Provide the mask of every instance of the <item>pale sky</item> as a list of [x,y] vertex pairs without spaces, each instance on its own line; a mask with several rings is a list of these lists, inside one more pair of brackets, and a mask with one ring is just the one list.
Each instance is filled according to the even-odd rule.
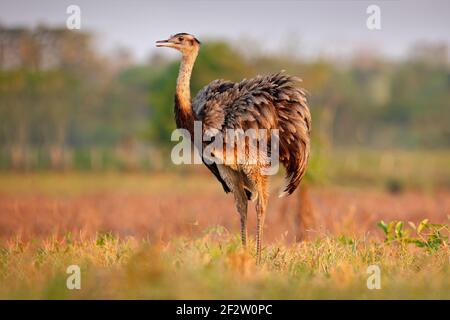
[[[178,32],[186,32],[194,34],[201,40],[217,37],[248,43],[245,39],[249,38],[260,42],[265,50],[278,50],[289,48],[295,48],[302,54],[313,56],[319,54],[343,56],[355,49],[363,47],[372,48],[390,56],[401,56],[414,43],[420,40],[450,42],[450,0],[417,0],[351,1],[336,0],[332,1],[313,1],[295,0],[275,1],[271,0],[223,1],[190,0],[180,1],[171,0],[159,1],[131,0],[126,1],[112,0],[42,0],[38,1],[16,0],[0,0],[0,24],[11,26],[25,25],[32,26],[42,23],[53,25],[64,25],[67,18],[66,9],[71,4],[78,5],[81,9],[82,29],[95,31],[100,42],[100,49],[106,52],[117,46],[129,47],[136,58],[143,59],[154,50],[154,41]],[[366,26],[367,13],[366,8],[371,4],[379,5],[381,9],[381,31],[369,31]]]

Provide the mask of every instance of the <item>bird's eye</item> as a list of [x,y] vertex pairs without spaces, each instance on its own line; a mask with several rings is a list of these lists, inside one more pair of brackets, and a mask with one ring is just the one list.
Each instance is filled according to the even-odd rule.
[[178,39],[179,41],[183,41],[183,37],[178,37]]

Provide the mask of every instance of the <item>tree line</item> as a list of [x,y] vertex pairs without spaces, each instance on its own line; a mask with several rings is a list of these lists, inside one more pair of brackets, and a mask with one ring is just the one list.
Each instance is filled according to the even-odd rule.
[[[105,56],[97,50],[97,40],[91,33],[41,26],[33,29],[0,27],[0,167],[23,167],[28,161],[35,162],[37,167],[80,166],[92,167],[97,162],[108,162],[113,166],[139,166],[142,161],[156,161],[147,150],[161,150],[171,145],[170,136],[174,128],[173,113],[173,98],[179,61],[168,59],[158,53],[151,56],[146,63],[135,64],[126,50],[122,49]],[[356,53],[345,59],[321,57],[307,59],[286,52],[269,54],[242,51],[236,44],[211,39],[204,42],[193,73],[192,84],[193,93],[214,79],[221,78],[236,81],[262,74],[284,70],[303,79],[303,86],[309,93],[309,101],[313,115],[313,135],[316,147],[325,148],[356,146],[383,148],[448,148],[450,144],[450,75],[448,46],[440,43],[417,43],[403,59],[390,59],[368,51]],[[144,160],[133,159],[133,155],[144,153]]]

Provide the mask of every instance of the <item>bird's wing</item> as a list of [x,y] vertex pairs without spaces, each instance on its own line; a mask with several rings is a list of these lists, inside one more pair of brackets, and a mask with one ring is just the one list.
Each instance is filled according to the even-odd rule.
[[227,129],[270,129],[274,127],[276,123],[276,111],[271,100],[270,93],[263,87],[258,86],[259,82],[257,80],[264,77],[257,77],[257,78],[236,83],[220,80],[216,80],[201,90],[193,102],[194,109],[197,119],[201,120],[203,125],[203,132],[212,129],[216,129],[220,131]]
[[[216,104],[211,103],[215,100],[216,95],[217,96],[235,85],[232,82],[220,80],[215,80],[200,91],[194,99],[192,104],[195,118],[203,123],[207,122],[207,128],[221,128],[223,121],[223,110]],[[216,163],[206,162],[202,154],[202,160],[205,165],[214,175],[221,184],[226,193],[230,192],[231,190],[220,174]],[[206,128],[204,124],[202,128]]]
[[212,129],[221,131],[226,141],[225,129],[240,129],[244,130],[253,129],[279,129],[279,144],[280,160],[286,168],[287,185],[283,193],[291,194],[297,187],[305,172],[310,150],[310,136],[311,118],[304,91],[295,85],[300,79],[281,73],[266,76],[259,76],[249,80],[245,80],[239,83],[234,83],[221,80],[214,81],[203,89],[195,99],[193,105],[198,119],[202,121],[203,127],[203,132]]
[[[213,81],[213,82],[201,91],[194,101],[197,118],[202,121],[203,135],[212,138],[204,143],[204,149],[209,145],[214,148],[212,153],[216,159],[220,159],[228,165],[232,164],[237,166],[239,157],[238,148],[234,148],[232,153],[222,145],[222,140],[228,148],[230,139],[233,139],[232,143],[236,145],[244,146],[245,156],[243,161],[248,163],[252,160],[258,161],[256,149],[252,149],[248,143],[249,139],[256,141],[248,137],[249,129],[254,129],[255,139],[259,129],[271,129],[276,127],[276,111],[268,96],[268,93],[256,86],[253,80],[245,80],[239,83],[232,83],[221,80]],[[213,145],[211,141],[216,141],[218,133],[222,134],[217,146]],[[232,132],[234,136],[227,136]]]
[[279,151],[280,161],[286,169],[286,186],[279,195],[291,194],[296,189],[305,173],[310,151],[310,141],[311,119],[310,111],[307,103],[305,91],[297,86],[301,80],[281,72],[266,76],[260,76],[248,81],[243,84],[243,88],[251,92],[252,98],[248,103],[254,106],[250,109],[256,109],[256,114],[263,118],[258,118],[258,124],[260,128],[274,128],[267,122],[272,120],[271,115],[275,112],[276,120],[275,128],[279,129]]
[[221,80],[214,80],[209,84],[199,91],[199,92],[193,100],[192,104],[194,113],[197,120],[201,120],[203,122],[208,121],[208,126],[214,127],[215,126],[220,126],[223,119],[223,105],[220,104],[224,99],[224,93],[226,97],[228,92],[234,87],[235,83],[229,81]]
[[280,195],[290,194],[296,189],[305,173],[310,151],[310,141],[311,119],[310,111],[307,103],[305,91],[296,85],[301,81],[299,78],[289,76],[283,73],[278,73],[266,77],[265,83],[264,87],[270,92],[270,96],[277,112],[277,127],[279,130],[279,142],[280,162],[286,167],[286,186]]
[[214,163],[208,163],[202,158],[203,162],[208,169],[212,172],[217,179],[222,185],[223,189],[224,189],[225,193],[229,193],[231,191],[230,188],[221,176],[218,169],[217,164],[213,162]]

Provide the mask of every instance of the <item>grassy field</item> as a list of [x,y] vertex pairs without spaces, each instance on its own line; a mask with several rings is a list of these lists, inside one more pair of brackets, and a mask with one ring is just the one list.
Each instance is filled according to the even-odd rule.
[[[302,299],[355,298],[359,299],[424,298],[450,299],[449,247],[443,248],[431,254],[418,248],[388,245],[381,242],[365,239],[345,239],[328,236],[287,246],[280,243],[273,243],[265,247],[262,267],[254,266],[253,251],[245,252],[239,248],[239,239],[221,228],[213,228],[200,237],[193,239],[178,238],[165,244],[155,244],[133,238],[118,239],[108,235],[101,235],[96,238],[77,241],[49,239],[33,242],[10,241],[0,252],[0,298],[33,298],[58,299],[62,298],[179,299],[239,298],[244,299]],[[81,267],[81,290],[68,290],[66,286],[66,268],[73,263]],[[379,266],[381,273],[381,288],[369,290],[367,286],[367,269],[370,264]]]
[[[447,240],[430,249],[409,243],[407,235],[400,241],[385,242],[385,236],[376,223],[380,221],[412,221],[416,225],[425,218],[434,223],[449,223],[450,192],[447,186],[449,180],[444,167],[427,168],[429,177],[434,172],[440,179],[422,184],[418,179],[408,184],[406,168],[396,171],[389,159],[383,166],[384,176],[371,174],[352,183],[351,169],[359,176],[358,160],[341,160],[339,174],[346,177],[340,185],[335,174],[326,184],[319,179],[288,198],[278,199],[275,192],[281,183],[277,178],[273,184],[266,223],[262,266],[254,266],[254,246],[251,242],[247,252],[241,248],[238,235],[239,221],[231,196],[223,194],[219,185],[205,171],[165,173],[0,173],[0,298],[48,298],[52,299],[99,298],[245,298],[306,299],[325,298],[389,299],[394,298],[450,298],[450,251]],[[81,267],[81,290],[69,290],[66,285],[67,269],[71,264]],[[381,288],[372,290],[367,288],[367,267],[377,265],[381,273]],[[255,213],[252,207],[249,213],[249,232],[253,237],[255,228]],[[448,233],[448,229],[442,233],[442,240]]]

